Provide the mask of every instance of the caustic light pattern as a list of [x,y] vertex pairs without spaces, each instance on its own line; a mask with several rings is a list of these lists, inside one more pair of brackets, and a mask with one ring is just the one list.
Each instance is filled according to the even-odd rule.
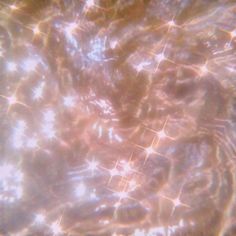
[[0,0],[0,120],[0,229],[1,235],[28,236],[55,236],[59,235],[78,236],[178,236],[231,236],[236,235],[236,122],[236,6],[235,1],[179,0],[53,0],[49,1],[39,0],[6,1]]

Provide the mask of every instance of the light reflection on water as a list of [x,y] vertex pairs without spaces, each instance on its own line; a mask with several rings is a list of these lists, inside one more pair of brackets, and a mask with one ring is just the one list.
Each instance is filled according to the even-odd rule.
[[0,235],[100,235],[169,236],[184,235],[235,236],[235,152],[235,88],[236,4],[232,1],[154,1],[102,1],[51,1],[47,2],[41,1],[20,1],[12,4],[1,1],[0,54],[1,77],[0,86],[1,145],[0,150]]

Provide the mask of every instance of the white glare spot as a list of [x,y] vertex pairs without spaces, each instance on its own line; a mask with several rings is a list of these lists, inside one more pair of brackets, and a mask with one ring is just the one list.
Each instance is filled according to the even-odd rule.
[[161,139],[167,138],[165,137],[167,136],[164,130],[162,130],[158,132],[158,137]]
[[208,69],[206,65],[204,65],[200,67],[200,70],[201,74],[206,74],[208,71]]
[[27,127],[25,121],[20,120],[20,122],[19,120],[14,128],[13,127],[12,142],[13,146],[18,149],[23,147],[24,141],[23,143],[26,127]]
[[23,194],[22,183],[23,179],[23,175],[21,171],[17,169],[13,166],[9,164],[5,164],[1,166],[0,167],[0,203],[1,201],[5,202],[9,202],[11,203],[21,198]]
[[10,4],[10,9],[13,10],[17,10],[18,8],[16,5],[12,4],[11,6]]
[[17,69],[17,65],[13,62],[8,62],[6,66],[8,71],[13,72],[15,72]]
[[132,169],[129,163],[125,161],[122,163],[123,173],[121,174],[126,174],[130,172]]
[[55,138],[56,134],[55,127],[54,128],[55,116],[55,112],[51,110],[46,110],[48,111],[45,111],[43,115],[44,121],[42,125],[42,131],[47,138],[50,139]]
[[43,82],[41,83],[36,87],[33,89],[33,92],[32,96],[34,100],[38,100],[42,98],[43,96],[43,94],[45,83]]
[[182,204],[179,198],[175,198],[177,199],[172,200],[173,204],[176,206],[178,206]]
[[38,25],[36,25],[33,29],[33,33],[36,35],[40,33],[40,30]]
[[137,184],[135,180],[131,180],[129,183],[129,187],[131,192],[132,191],[136,189],[137,188]]
[[37,214],[35,217],[34,221],[36,222],[34,223],[41,224],[45,222],[45,216],[41,214]]
[[86,3],[86,7],[89,8],[95,5],[95,1],[93,0],[87,0]]
[[31,149],[36,148],[38,145],[37,139],[35,138],[29,138],[27,141],[26,146]]
[[44,115],[44,120],[47,122],[54,122],[55,120],[55,112],[51,110],[48,110],[44,112],[43,117]]
[[150,65],[151,62],[144,62],[146,61],[142,62],[135,66],[135,68],[137,71],[138,72],[142,71],[142,69],[143,71],[145,67],[149,65]]
[[115,139],[119,142],[122,142],[123,140],[119,135],[115,135]]
[[69,23],[65,28],[65,30],[64,28],[65,36],[68,42],[72,44],[73,46],[77,48],[78,46],[76,38],[74,37],[74,33],[76,29],[78,26],[77,24],[73,22],[74,23]]
[[128,193],[124,191],[120,192],[117,192],[116,194],[119,198],[120,200],[124,199],[128,197]]
[[52,232],[53,232],[54,235],[61,234],[62,232],[61,226],[60,226],[58,222],[53,222],[55,223],[52,223],[51,227],[50,227]]
[[77,197],[81,197],[85,195],[86,191],[86,187],[85,187],[84,183],[80,183],[75,189],[75,194]]
[[168,22],[168,25],[173,27],[174,26],[176,25],[174,21],[172,20]]
[[114,168],[109,171],[111,176],[113,176],[111,177],[115,176],[119,175],[119,171],[115,168]]
[[147,154],[148,155],[152,154],[156,151],[151,147],[146,148],[145,150]]
[[93,199],[97,199],[96,192],[95,188],[91,194],[90,193],[90,198]]
[[146,236],[146,234],[144,230],[136,229],[133,236]]
[[91,61],[96,61],[98,62],[103,60],[104,58],[105,44],[105,40],[103,39],[97,38],[95,39],[90,42],[90,46],[91,50],[88,54],[89,59],[93,60]]
[[118,41],[116,40],[112,41],[110,41],[110,47],[113,49],[115,49],[118,43]]
[[36,60],[32,58],[29,58],[25,60],[22,65],[23,70],[27,72],[30,72],[35,70],[37,65],[38,64]]
[[14,170],[14,167],[10,165],[2,165],[4,166],[0,166],[0,180],[2,181],[9,177]]
[[11,96],[7,98],[9,105],[12,105],[16,103],[17,101],[16,97],[15,96]]
[[163,52],[159,54],[158,53],[155,57],[155,60],[159,63],[165,59],[165,56]]
[[98,162],[93,160],[94,161],[88,161],[88,169],[92,171],[96,170],[98,166]]
[[67,96],[63,97],[63,104],[67,107],[74,107],[75,105],[75,98],[71,96]]
[[77,24],[73,22],[74,23],[70,23],[65,27],[65,31],[66,35],[71,36],[74,32],[77,27]]
[[48,139],[52,139],[56,137],[56,132],[54,127],[52,123],[44,123],[42,126],[42,131],[44,134]]
[[236,30],[234,30],[230,32],[232,38],[236,37]]

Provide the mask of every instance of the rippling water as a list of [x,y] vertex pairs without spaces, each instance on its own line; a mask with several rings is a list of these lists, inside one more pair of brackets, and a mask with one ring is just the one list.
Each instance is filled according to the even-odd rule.
[[236,236],[236,176],[235,172],[236,144],[235,126],[236,112],[236,6],[235,1],[219,0],[85,0],[38,0],[6,1],[0,0],[0,126],[0,234],[4,236],[49,236],[53,235],[88,236]]

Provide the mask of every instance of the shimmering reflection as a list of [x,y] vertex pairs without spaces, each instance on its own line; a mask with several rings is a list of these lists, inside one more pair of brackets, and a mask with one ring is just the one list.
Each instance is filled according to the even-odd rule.
[[236,235],[235,157],[236,151],[235,123],[236,29],[236,5],[234,1],[142,0],[96,0],[6,1],[0,0],[0,64],[1,68],[0,91],[1,144],[0,151],[0,234],[26,236],[32,235],[105,236],[184,236],[232,236]]

